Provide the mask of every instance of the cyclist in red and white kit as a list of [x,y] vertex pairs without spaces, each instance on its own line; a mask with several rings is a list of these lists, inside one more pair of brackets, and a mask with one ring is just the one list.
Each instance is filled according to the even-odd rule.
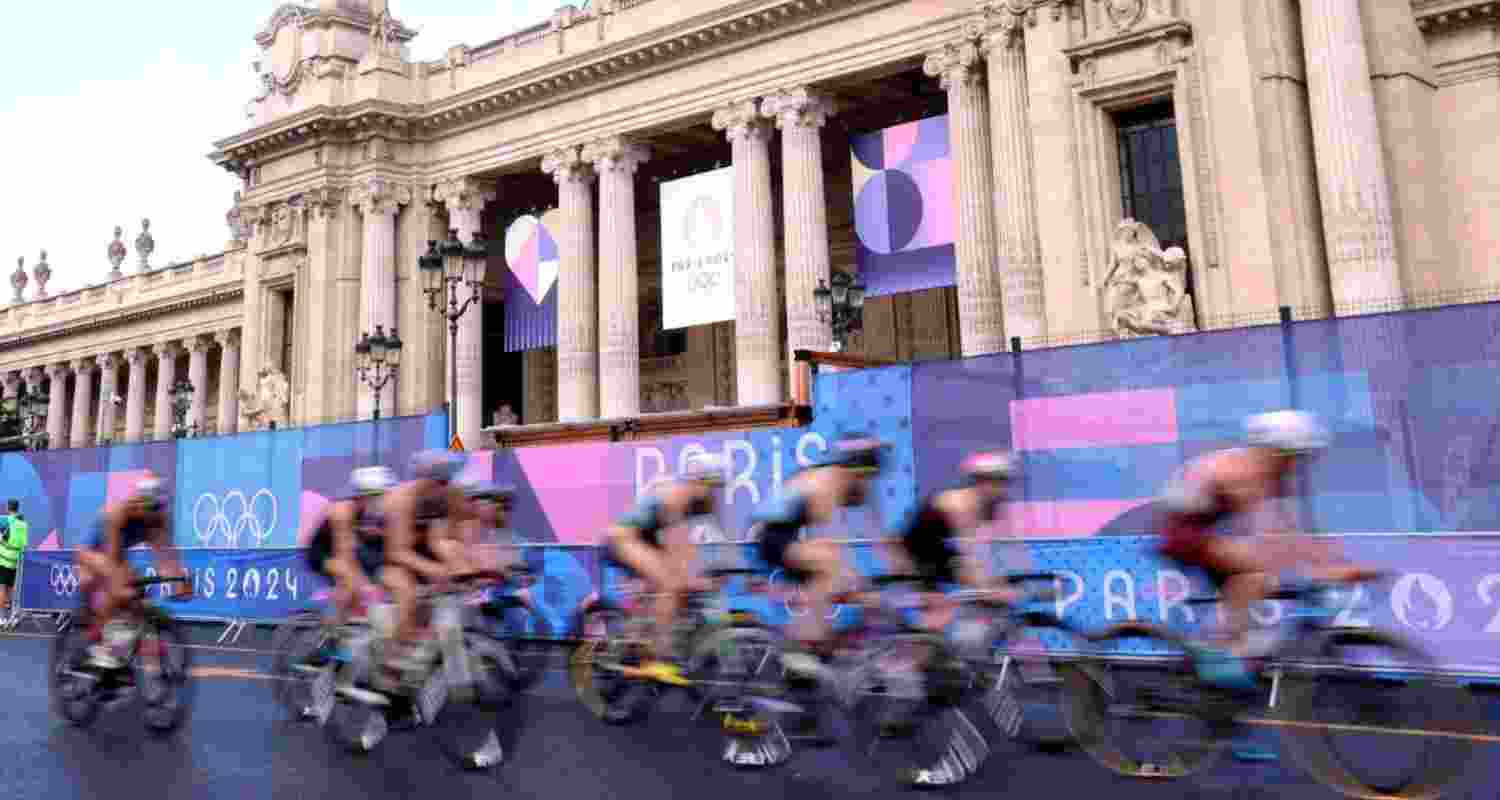
[[1327,447],[1331,437],[1315,416],[1291,409],[1254,415],[1246,421],[1247,446],[1208,454],[1185,465],[1167,486],[1158,502],[1163,512],[1160,554],[1178,563],[1203,570],[1223,596],[1227,621],[1220,648],[1204,648],[1196,657],[1201,679],[1228,689],[1254,689],[1255,683],[1244,662],[1248,652],[1249,607],[1275,589],[1277,573],[1297,567],[1331,581],[1357,580],[1364,572],[1346,563],[1324,544],[1306,537],[1293,535],[1297,527],[1290,514],[1276,506],[1296,493],[1289,485],[1295,466]]

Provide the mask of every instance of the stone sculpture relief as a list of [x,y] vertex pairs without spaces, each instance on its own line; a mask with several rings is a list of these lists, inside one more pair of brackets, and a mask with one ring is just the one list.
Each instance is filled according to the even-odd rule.
[[239,391],[241,413],[245,423],[242,427],[246,430],[260,430],[274,424],[278,427],[285,427],[287,419],[288,403],[290,398],[289,383],[286,377],[278,370],[262,369],[259,373],[257,391],[253,394],[243,389]]
[[1177,247],[1161,250],[1159,241],[1147,226],[1132,219],[1125,219],[1117,226],[1111,247],[1110,270],[1103,283],[1105,307],[1111,327],[1121,338],[1182,333],[1196,330],[1194,304],[1186,289],[1188,263],[1184,251]]
[[226,223],[230,230],[232,242],[241,243],[248,241],[250,234],[250,225],[241,210],[242,198],[242,191],[236,190],[234,194],[234,202],[225,217]]

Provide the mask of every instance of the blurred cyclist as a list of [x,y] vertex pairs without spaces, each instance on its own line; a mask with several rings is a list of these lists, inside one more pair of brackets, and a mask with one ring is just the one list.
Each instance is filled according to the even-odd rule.
[[472,560],[483,568],[509,573],[512,567],[519,563],[513,535],[510,542],[502,542],[502,534],[510,528],[510,515],[514,500],[514,487],[480,479],[462,479],[457,483],[469,502],[472,517],[465,527],[460,544],[469,553]]
[[[346,623],[354,613],[361,598],[372,598],[378,590],[376,579],[385,560],[385,520],[380,505],[381,498],[398,484],[395,473],[386,466],[356,468],[351,474],[347,495],[327,506],[322,521],[311,538],[305,556],[309,567],[316,573],[334,580],[332,624]],[[318,667],[333,655],[334,642],[329,638],[323,648],[309,659],[308,666]]]
[[650,487],[632,510],[617,521],[606,536],[609,556],[645,580],[656,595],[654,657],[639,668],[640,675],[666,683],[687,685],[681,674],[679,654],[674,652],[674,622],[689,592],[707,587],[697,576],[697,550],[686,523],[694,519],[716,514],[718,507],[716,491],[724,485],[727,466],[723,459],[705,454],[691,459],[677,478]]
[[929,602],[934,603],[939,612],[927,622],[934,629],[945,628],[955,606],[945,601],[940,593],[945,585],[960,585],[970,589],[989,589],[994,599],[1009,599],[1015,596],[990,576],[970,539],[985,525],[993,521],[1017,469],[1015,461],[1008,453],[994,451],[973,454],[960,463],[961,485],[934,493],[921,502],[908,519],[900,536],[884,543],[894,573],[921,574],[928,579]]
[[829,540],[802,540],[803,528],[831,523],[841,509],[863,505],[870,495],[870,481],[880,473],[889,445],[877,439],[852,435],[835,442],[822,462],[797,474],[785,484],[781,494],[756,511],[753,520],[758,526],[758,549],[761,560],[772,570],[780,570],[793,582],[807,585],[807,611],[794,625],[792,633],[799,645],[783,657],[784,667],[805,677],[823,679],[827,677],[821,658],[826,655],[831,627],[829,617],[835,595],[853,588],[845,585],[848,571],[841,546]]
[[[1203,570],[1223,594],[1228,626],[1223,635],[1224,649],[1206,648],[1197,657],[1202,680],[1231,689],[1253,689],[1255,684],[1245,665],[1250,606],[1274,591],[1276,573],[1297,566],[1311,566],[1329,580],[1353,580],[1363,573],[1339,560],[1325,545],[1293,534],[1297,527],[1285,510],[1273,507],[1295,494],[1290,482],[1295,466],[1328,447],[1331,436],[1313,415],[1291,409],[1254,415],[1246,420],[1247,446],[1208,454],[1185,465],[1169,483],[1158,502],[1163,512],[1161,554],[1181,564]],[[1228,535],[1220,528],[1226,524],[1240,528]]]
[[[134,603],[138,595],[131,585],[136,577],[125,556],[126,551],[143,543],[150,546],[158,558],[160,575],[167,577],[187,577],[172,547],[164,483],[149,471],[135,486],[130,496],[121,503],[106,509],[95,528],[94,537],[77,552],[77,561],[83,572],[82,590],[95,598],[94,617],[87,635],[95,643],[90,648],[90,663],[101,669],[119,669],[124,663],[103,638],[115,638],[116,629],[122,635],[128,631],[117,626],[108,628],[113,636],[102,636],[116,613]],[[192,596],[191,584],[180,584],[175,596],[181,598]]]
[[429,655],[421,638],[425,630],[419,618],[419,586],[426,584],[443,584],[466,568],[447,562],[456,549],[445,542],[457,537],[471,515],[469,501],[454,481],[467,461],[463,455],[443,450],[426,450],[414,455],[411,462],[410,479],[391,490],[385,497],[386,531],[385,561],[380,574],[381,583],[392,593],[397,609],[396,644],[388,665],[397,670],[419,669]]

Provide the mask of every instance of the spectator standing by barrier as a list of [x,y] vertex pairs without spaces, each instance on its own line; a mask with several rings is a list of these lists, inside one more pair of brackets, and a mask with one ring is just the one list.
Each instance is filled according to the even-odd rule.
[[19,502],[13,498],[7,501],[5,514],[0,517],[0,620],[9,620],[14,616],[11,607],[13,590],[16,580],[21,555],[28,543],[28,524],[19,511]]

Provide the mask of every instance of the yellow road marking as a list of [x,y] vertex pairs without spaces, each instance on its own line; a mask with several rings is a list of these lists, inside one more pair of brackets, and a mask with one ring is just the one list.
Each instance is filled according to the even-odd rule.
[[1312,722],[1263,718],[1244,719],[1247,724],[1293,728],[1353,732],[1376,732],[1386,734],[1432,738],[1450,738],[1483,743],[1500,743],[1500,735],[1482,734],[1468,734],[1456,732],[1394,727]]

